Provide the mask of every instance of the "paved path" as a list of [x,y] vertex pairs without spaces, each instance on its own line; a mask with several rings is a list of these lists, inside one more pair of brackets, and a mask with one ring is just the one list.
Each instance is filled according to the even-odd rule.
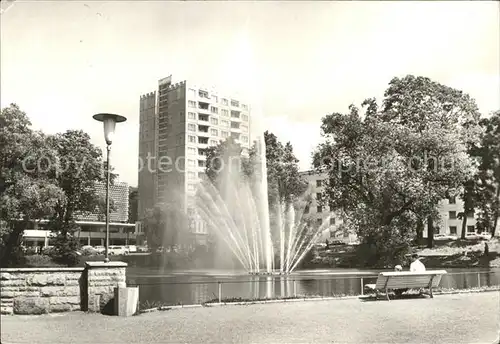
[[2,316],[1,325],[2,343],[182,343],[472,343],[497,343],[500,323],[500,292],[485,292],[474,294],[439,295],[432,299],[410,299],[389,301],[363,302],[358,299],[326,301],[297,302],[270,304],[170,310],[126,318],[87,314],[79,312],[61,315],[29,316]]

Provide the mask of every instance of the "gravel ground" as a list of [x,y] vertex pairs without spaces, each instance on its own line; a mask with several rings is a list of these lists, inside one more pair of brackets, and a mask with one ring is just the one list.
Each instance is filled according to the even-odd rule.
[[210,307],[172,310],[152,313],[126,318],[122,318],[77,312],[58,315],[30,316],[1,316],[1,343],[222,343],[498,343],[500,316],[500,293],[495,291],[473,294],[439,295],[432,299],[407,299],[388,301],[363,301],[356,299],[296,302],[239,306]]

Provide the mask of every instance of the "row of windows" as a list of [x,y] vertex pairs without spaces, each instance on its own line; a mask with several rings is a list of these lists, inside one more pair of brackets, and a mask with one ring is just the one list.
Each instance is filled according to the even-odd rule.
[[[336,223],[336,219],[334,218],[330,218],[329,220],[329,224],[331,225],[335,225]],[[316,220],[316,224],[319,226],[323,224],[323,219],[319,218],[317,219]]]
[[196,160],[188,159],[188,166],[191,167],[196,167],[196,166],[200,167],[204,167],[206,166],[206,162],[203,160]]
[[[191,132],[193,132],[210,133],[211,136],[215,136],[218,137],[219,135],[219,130],[213,128],[209,129],[208,126],[206,126],[198,125],[198,129],[196,125],[197,124],[189,123],[188,122],[187,130]],[[240,140],[244,143],[248,143],[250,141],[249,140],[248,136],[242,135],[240,138],[240,134],[231,132],[231,136],[235,139]],[[220,137],[225,138],[229,137],[229,132],[227,131],[221,130],[220,133]],[[195,136],[192,135],[190,135],[189,142],[196,142],[196,138],[190,138]],[[202,143],[209,143],[207,142],[199,142]],[[238,129],[233,127],[232,127],[234,129]]]
[[[196,109],[196,108],[204,110],[208,110],[210,109],[211,114],[219,114],[219,110],[218,108],[213,106],[208,107],[210,106],[208,104],[198,103],[198,107],[195,101],[188,100],[188,107],[191,108]],[[243,114],[239,111],[231,110],[230,115],[231,113],[231,118],[241,119],[244,121],[248,121],[248,116],[247,114]],[[226,109],[221,109],[220,114],[220,115],[225,117],[229,117],[229,111]]]
[[[321,213],[323,210],[323,206],[320,206],[320,205],[316,207],[316,211],[317,213]],[[309,205],[307,205],[304,210],[305,215],[306,214],[309,213],[310,210]],[[331,205],[330,208],[329,206],[330,212],[334,211],[334,209]]]
[[205,156],[206,154],[206,150],[201,148],[188,147],[187,149],[188,155],[198,155]]
[[[457,212],[455,211],[449,211],[449,218],[452,219],[457,219]],[[456,204],[456,199],[455,197],[451,197],[448,199],[449,203],[450,204]],[[323,180],[316,180],[316,187],[322,187],[323,183]],[[474,211],[471,211],[467,212],[467,217],[470,218],[474,218]],[[316,199],[319,200],[321,200],[322,194],[323,193],[319,192],[316,195]]]
[[[449,230],[450,234],[455,235],[457,234],[457,226],[449,226]],[[467,231],[468,233],[472,233],[475,232],[475,226],[473,225],[469,225],[471,226],[467,226]],[[435,234],[439,234],[439,228],[436,228],[435,230]]]
[[[190,155],[195,155],[206,156],[206,149],[193,147],[187,147],[187,154]],[[244,148],[242,151],[242,154],[248,154],[248,149]],[[212,145],[216,145],[217,143],[217,142],[213,140],[214,141],[210,141],[211,146]]]
[[210,122],[210,124],[215,125],[219,125],[219,124],[224,127],[229,127],[236,129],[240,129],[244,132],[248,132],[248,125],[239,123],[240,122],[234,122],[222,119],[221,119],[219,123],[219,119],[215,117],[209,117],[209,115],[203,114],[198,114],[198,115],[194,112],[188,112],[188,119],[192,120],[196,120]]
[[[449,211],[449,219],[457,219],[457,212],[455,211]],[[474,218],[474,211],[471,211],[467,212],[467,217],[470,218]]]
[[[188,135],[188,143],[199,143],[208,144],[212,146],[218,145],[219,141],[217,140],[208,140],[208,138],[193,136],[195,135]],[[206,141],[201,139],[205,139],[209,141],[206,142],[204,142]]]

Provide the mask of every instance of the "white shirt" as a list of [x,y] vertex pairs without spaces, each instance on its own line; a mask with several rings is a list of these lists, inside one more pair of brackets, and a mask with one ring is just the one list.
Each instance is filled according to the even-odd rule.
[[410,268],[410,272],[422,272],[426,271],[425,265],[418,259],[411,263]]

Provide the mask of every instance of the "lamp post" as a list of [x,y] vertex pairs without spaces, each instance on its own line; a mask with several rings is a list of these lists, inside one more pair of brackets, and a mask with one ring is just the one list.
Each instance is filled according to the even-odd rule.
[[93,116],[94,119],[98,121],[103,122],[104,133],[105,139],[107,146],[107,153],[106,162],[107,160],[106,171],[107,178],[106,187],[106,223],[105,246],[105,262],[109,262],[109,203],[110,171],[110,154],[111,146],[115,130],[116,123],[125,122],[126,118],[122,116],[115,114],[104,113],[100,113]]

